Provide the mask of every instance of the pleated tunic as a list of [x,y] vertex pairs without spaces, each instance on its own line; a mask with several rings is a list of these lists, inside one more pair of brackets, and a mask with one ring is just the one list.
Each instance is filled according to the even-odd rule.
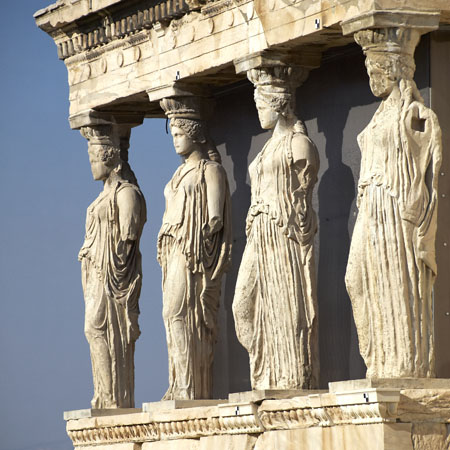
[[[179,167],[165,188],[166,208],[158,240],[158,260],[162,268],[163,312],[169,351],[169,388],[163,399],[190,398],[212,398],[212,372],[213,354],[217,331],[217,315],[219,304],[222,275],[230,265],[232,243],[230,197],[226,174],[220,163],[203,159],[191,166],[184,164]],[[210,218],[208,208],[208,192],[205,174],[206,170],[213,170],[217,176],[217,182],[223,187],[224,201],[222,220],[224,226],[210,237],[205,235]]]
[[317,382],[317,308],[313,243],[316,227],[316,216],[311,204],[312,191],[315,183],[318,163],[313,168],[307,160],[302,170],[296,168],[292,154],[293,132],[279,138],[271,138],[249,167],[251,181],[252,199],[247,218],[247,242],[239,271],[234,302],[234,313],[238,337],[249,353],[252,385],[253,389],[297,389],[314,387]]
[[[138,303],[142,282],[141,255],[139,249],[139,241],[146,218],[146,210],[144,197],[138,187],[128,182],[117,182],[108,192],[103,191],[87,209],[85,241],[79,253],[79,259],[82,265],[82,280],[85,302],[85,334],[91,346],[91,352],[94,386],[93,408],[134,407],[134,345],[140,333],[138,323],[139,307]],[[126,218],[125,223],[120,223],[117,196],[121,190],[133,190],[134,203],[130,216]],[[96,351],[97,347],[106,348],[109,356],[106,360],[103,353]]]
[[[436,228],[437,178],[440,161],[440,133],[435,114],[419,102],[390,102],[384,101],[365,130],[358,137],[362,155],[360,178],[358,188],[358,201],[359,211],[353,234],[346,275],[346,284],[352,303],[354,316],[358,334],[360,351],[367,365],[367,378],[414,377],[429,377],[434,375],[434,349],[433,334],[432,289],[436,271],[434,240]],[[412,128],[412,119],[418,116],[426,123],[424,130]]]

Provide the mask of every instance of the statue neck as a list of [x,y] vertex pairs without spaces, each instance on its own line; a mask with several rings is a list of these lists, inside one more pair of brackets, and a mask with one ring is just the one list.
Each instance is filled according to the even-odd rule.
[[205,155],[202,149],[201,148],[197,148],[187,155],[183,156],[185,164],[191,164],[193,165],[199,162],[200,160],[205,159]]
[[286,117],[282,115],[280,115],[274,129],[272,137],[281,137],[286,135],[293,131],[292,130],[294,126],[296,121],[296,117],[293,115]]
[[119,181],[123,181],[123,178],[121,177],[120,170],[118,172],[113,169],[106,180],[104,180],[104,192],[109,192]]

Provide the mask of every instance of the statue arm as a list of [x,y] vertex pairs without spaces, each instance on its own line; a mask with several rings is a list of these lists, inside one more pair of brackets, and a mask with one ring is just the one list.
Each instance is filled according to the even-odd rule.
[[126,187],[118,191],[117,196],[117,203],[119,216],[120,232],[120,239],[123,241],[134,241],[138,239],[140,232],[141,224],[140,226],[141,218],[141,204],[138,193],[134,188]]
[[298,185],[293,187],[291,194],[294,208],[297,213],[299,232],[297,238],[299,242],[305,244],[310,243],[313,238],[317,228],[316,216],[312,206],[312,194],[317,178],[319,167],[319,156],[316,147],[308,137],[302,134],[299,134],[293,137],[291,150],[292,156],[292,164],[297,183],[293,182]]
[[314,185],[316,181],[320,163],[318,152],[314,144],[306,135],[299,133],[292,138],[292,155],[294,166],[299,177],[300,188],[308,189],[310,185]]
[[219,231],[223,226],[223,214],[225,198],[226,184],[226,176],[223,169],[220,165],[212,164],[207,164],[205,171],[205,177],[207,197],[208,218],[209,216],[207,233],[209,236]]

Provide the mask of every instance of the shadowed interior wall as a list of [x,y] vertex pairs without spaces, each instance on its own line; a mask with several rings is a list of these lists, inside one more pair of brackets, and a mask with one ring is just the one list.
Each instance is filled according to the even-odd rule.
[[450,148],[450,91],[449,87],[450,73],[450,30],[433,32],[431,37],[430,48],[431,107],[437,114],[442,131],[443,154],[439,180],[439,192],[438,225],[436,240],[436,248],[438,271],[434,292],[434,301],[435,305],[434,312],[436,348],[436,376],[442,378],[450,378],[450,354],[449,350],[450,336],[450,203],[450,156],[448,152]]
[[[308,79],[297,91],[297,109],[299,117],[304,120],[309,132],[319,151],[321,166],[313,200],[318,217],[319,228],[316,237],[316,260],[318,285],[321,387],[325,389],[330,381],[364,378],[366,369],[358,349],[358,343],[350,301],[345,288],[344,278],[352,232],[357,213],[355,199],[360,163],[360,152],[356,137],[369,123],[379,104],[379,100],[371,92],[360,46],[352,45],[327,51],[324,55],[321,67],[311,72]],[[253,87],[248,81],[235,86],[218,96],[215,113],[211,123],[211,133],[223,158],[223,164],[228,173],[232,198],[234,246],[232,267],[224,283],[219,321],[220,329],[215,361],[215,396],[223,398],[230,392],[250,390],[248,355],[236,338],[232,313],[232,305],[235,283],[245,243],[245,220],[250,201],[250,184],[248,166],[270,137],[270,133],[261,129],[253,99]],[[426,104],[429,105],[429,38],[425,35],[416,51],[416,72],[415,79]]]

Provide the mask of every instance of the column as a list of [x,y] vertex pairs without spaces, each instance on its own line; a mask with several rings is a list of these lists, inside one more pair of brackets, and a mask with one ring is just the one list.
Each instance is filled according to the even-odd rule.
[[[163,400],[196,400],[213,398],[213,360],[218,328],[218,312],[221,293],[222,276],[230,266],[232,241],[231,228],[231,202],[227,175],[221,163],[221,157],[209,135],[206,119],[209,115],[210,103],[208,97],[192,93],[192,86],[187,90],[181,85],[175,85],[163,93],[160,104],[169,121],[176,154],[181,156],[182,162],[165,189],[166,207],[158,240],[158,260],[162,268],[163,312],[167,340],[169,363],[169,387]],[[162,94],[159,92],[149,92],[150,99]]]
[[312,205],[312,196],[319,168],[319,156],[316,147],[309,137],[305,125],[295,114],[296,89],[307,78],[310,68],[319,65],[320,54],[292,54],[266,51],[235,62],[237,72],[245,72],[255,87],[255,101],[261,127],[273,130],[273,134],[249,167],[252,198],[247,218],[247,242],[239,270],[233,305],[233,309],[238,339],[249,353],[252,390],[278,390],[309,389],[318,387],[319,367],[318,340],[318,312],[314,255],[314,239],[317,229],[316,213]]
[[358,137],[361,154],[361,167],[357,196],[358,216],[353,233],[346,275],[346,285],[352,304],[361,353],[367,366],[366,378],[434,377],[434,347],[432,291],[436,272],[435,246],[438,173],[441,161],[441,132],[436,115],[426,106],[413,79],[415,69],[414,52],[422,34],[438,27],[439,13],[376,11],[342,24],[345,35],[354,32],[355,41],[363,48],[372,92],[382,101],[371,121]]
[[103,182],[103,190],[87,210],[85,241],[79,253],[85,304],[85,334],[90,347],[94,389],[94,394],[91,404],[93,409],[134,408],[134,355],[135,343],[140,334],[138,322],[139,302],[142,280],[141,255],[139,249],[140,238],[146,218],[146,205],[135,176],[128,163],[128,151],[130,131],[134,124],[108,115],[93,112],[71,118],[71,125],[75,128],[81,128],[81,133],[88,141],[88,151],[93,178]]

